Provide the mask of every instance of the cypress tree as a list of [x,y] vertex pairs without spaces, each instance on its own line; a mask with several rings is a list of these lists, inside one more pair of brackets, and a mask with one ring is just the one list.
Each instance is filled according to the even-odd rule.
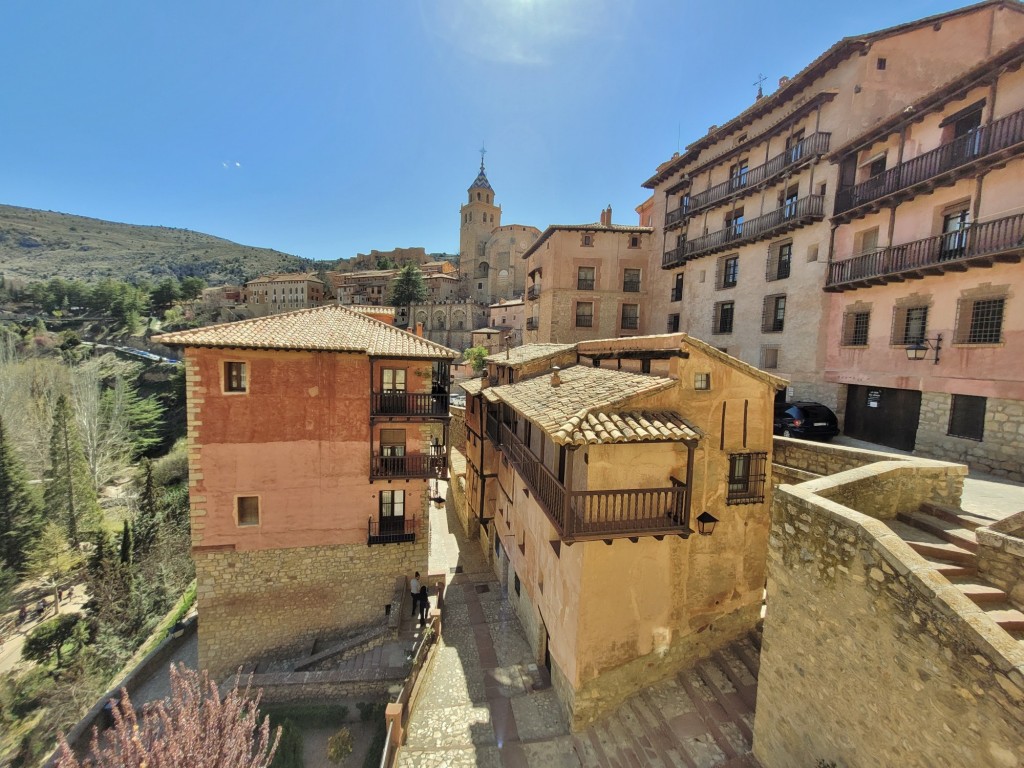
[[130,564],[132,560],[132,541],[131,530],[128,521],[124,520],[120,548],[120,562],[123,564]]
[[152,462],[147,459],[143,461],[143,480],[138,499],[138,508],[133,525],[133,532],[134,536],[133,547],[136,557],[145,554],[152,546],[155,541],[160,523],[158,509],[153,480]]
[[53,512],[64,527],[69,540],[76,546],[90,533],[102,525],[102,515],[92,483],[89,468],[67,396],[61,395],[58,399],[55,407],[50,445],[51,477],[46,489],[45,500],[47,509]]
[[30,488],[24,469],[16,454],[7,430],[0,418],[0,563],[14,570],[20,569],[25,562],[27,549],[42,528],[42,517],[37,498]]

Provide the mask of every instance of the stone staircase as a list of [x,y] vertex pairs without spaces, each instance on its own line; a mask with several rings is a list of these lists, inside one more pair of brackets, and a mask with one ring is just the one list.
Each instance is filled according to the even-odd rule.
[[612,713],[573,737],[574,749],[582,767],[628,766],[716,766],[720,768],[757,768],[758,764],[751,753],[761,636],[756,630],[671,678],[648,688],[627,700]]
[[1001,627],[1018,640],[1024,641],[1024,613],[1011,605],[1005,592],[979,578],[977,572],[977,540],[974,531],[979,527],[987,525],[992,522],[952,508],[926,503],[916,512],[899,514],[896,520],[887,522],[894,532],[977,605]]

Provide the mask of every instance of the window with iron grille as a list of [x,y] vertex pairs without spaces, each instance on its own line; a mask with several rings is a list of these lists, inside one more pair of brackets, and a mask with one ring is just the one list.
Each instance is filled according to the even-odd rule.
[[677,313],[668,315],[667,328],[667,333],[675,333],[679,332],[680,326],[680,315]]
[[980,441],[983,439],[986,404],[986,397],[952,394],[949,423],[947,435]]
[[224,392],[243,393],[247,391],[246,363],[242,362],[225,362],[224,367]]
[[994,344],[1002,342],[1002,324],[1006,297],[990,298],[961,299],[958,303],[957,319],[955,333],[955,342],[962,344]]
[[793,245],[791,241],[786,242],[773,244],[769,248],[769,256],[766,268],[766,281],[772,281],[789,278],[791,271]]
[[893,346],[922,344],[925,338],[927,329],[928,305],[907,305],[895,307],[894,313],[891,343]]
[[723,256],[718,259],[716,265],[716,286],[719,290],[736,286],[738,281],[738,255],[732,255],[730,256]]
[[770,370],[779,368],[779,345],[762,345],[760,352],[760,368],[763,370]]
[[766,452],[754,453],[731,454],[729,458],[729,468],[726,503],[730,505],[760,503],[764,501]]
[[784,330],[784,326],[786,302],[786,296],[784,295],[774,295],[765,297],[763,306],[762,327],[762,332],[768,333],[773,332],[780,332]]
[[868,338],[870,315],[870,311],[849,311],[844,313],[843,320],[843,326],[842,345],[862,347],[868,345]]
[[670,297],[671,302],[681,301],[682,299],[684,273],[679,273],[674,276],[674,282]]
[[593,323],[593,302],[577,302],[576,306],[575,323],[576,327],[592,327]]
[[623,292],[639,292],[641,287],[641,269],[625,268],[623,274]]
[[595,284],[595,267],[579,267],[578,269],[577,290],[594,290]]
[[635,304],[623,304],[621,311],[621,329],[638,329],[638,323],[639,305]]
[[714,313],[712,334],[725,334],[732,333],[733,329],[734,309],[734,302],[729,301],[727,302],[719,302],[714,305]]

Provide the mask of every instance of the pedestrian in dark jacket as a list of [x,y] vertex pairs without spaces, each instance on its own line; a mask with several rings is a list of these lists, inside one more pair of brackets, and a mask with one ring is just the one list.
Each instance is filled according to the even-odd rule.
[[420,624],[425,626],[428,610],[429,612],[429,603],[428,590],[426,585],[421,586],[418,598],[419,600],[419,604]]

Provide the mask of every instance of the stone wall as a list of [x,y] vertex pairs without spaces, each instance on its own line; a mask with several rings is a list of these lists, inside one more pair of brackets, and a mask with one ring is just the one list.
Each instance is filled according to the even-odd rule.
[[1019,766],[1024,733],[1024,648],[881,522],[818,495],[808,488],[821,480],[797,486],[781,486],[775,494],[769,552],[768,604],[761,657],[753,752],[764,768],[791,768],[828,760],[850,768],[857,766],[949,766]]
[[1024,401],[987,397],[983,439],[979,441],[947,435],[952,397],[947,393],[924,392],[922,396],[915,451],[926,456],[965,463],[976,471],[1017,481],[1024,481],[1024,463],[1020,458],[1024,452]]
[[465,454],[466,436],[465,409],[454,406],[450,406],[449,411],[451,418],[449,423],[448,440],[448,445]]
[[806,482],[801,487],[822,497],[877,519],[893,519],[900,513],[910,513],[918,511],[922,503],[929,502],[958,508],[960,502],[964,478],[968,472],[965,466],[918,459],[910,459],[902,461],[883,461]]
[[775,436],[773,440],[773,450],[772,457],[775,464],[805,471],[819,476],[832,474],[882,461],[897,461],[910,459],[904,455],[881,452]]
[[1020,610],[1024,610],[1024,512],[1020,512],[988,527],[977,529],[978,553],[978,573],[987,581],[1005,591],[1008,595],[1011,602]]
[[215,678],[231,672],[246,661],[309,649],[316,638],[381,621],[392,601],[396,577],[426,571],[429,528],[424,524],[415,542],[369,546],[364,544],[249,551],[201,551],[194,553],[197,576],[197,597],[201,628],[199,635],[199,661]]

